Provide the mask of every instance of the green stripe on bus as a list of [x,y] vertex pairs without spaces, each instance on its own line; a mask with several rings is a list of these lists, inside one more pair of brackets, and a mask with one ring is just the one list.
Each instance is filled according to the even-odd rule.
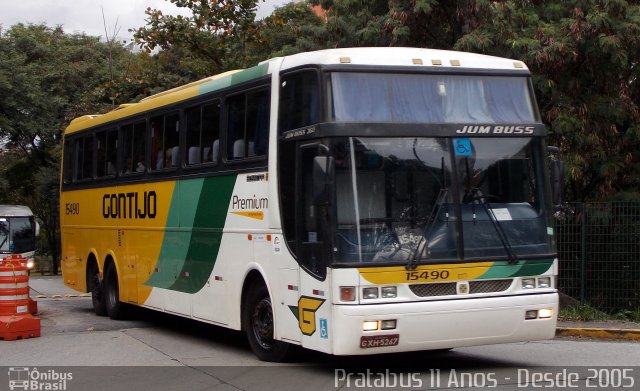
[[193,229],[184,263],[178,278],[169,289],[190,293],[196,293],[206,284],[215,264],[218,254],[222,237],[222,231],[225,224],[229,204],[236,180],[236,175],[215,177],[204,179],[198,201],[191,204],[198,206],[192,223]]
[[172,199],[161,250],[154,273],[145,283],[146,285],[189,293],[194,293],[200,290],[207,281],[213,269],[218,253],[228,207],[236,179],[235,175],[177,181]]
[[231,85],[239,84],[248,81],[261,77],[266,75],[268,71],[268,63],[264,63],[266,64],[261,64],[234,74],[231,77]]
[[171,202],[161,249],[154,272],[151,276],[144,284],[147,285],[162,288],[170,288],[179,276],[178,273],[184,266],[192,234],[190,230],[182,230],[181,227],[190,227],[195,217],[196,209],[192,206],[197,204],[193,202],[192,197],[198,196],[201,192],[204,179],[197,179],[195,180],[177,181],[175,187]]
[[226,88],[231,86],[231,76],[227,76],[222,78],[206,82],[199,86],[199,94],[203,94],[222,89]]
[[198,94],[203,94],[219,90],[254,79],[267,75],[268,69],[268,64],[262,64],[239,72],[228,76],[206,82],[199,86]]
[[504,278],[524,276],[531,276],[540,275],[548,271],[552,267],[554,260],[522,260],[515,264],[510,264],[504,261],[497,262],[482,275],[477,279],[487,279]]

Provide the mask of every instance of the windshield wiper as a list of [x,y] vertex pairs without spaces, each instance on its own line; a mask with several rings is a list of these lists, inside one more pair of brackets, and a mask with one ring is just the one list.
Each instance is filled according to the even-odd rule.
[[472,200],[478,200],[481,204],[493,226],[497,233],[501,243],[507,254],[508,260],[510,264],[514,264],[518,262],[518,258],[513,249],[500,222],[493,213],[493,209],[490,210],[490,204],[486,201],[486,197],[482,195],[479,188],[471,188]]
[[[430,237],[445,199],[448,192],[447,188],[441,188],[435,204],[431,212],[428,227],[425,223],[425,229],[423,233],[423,236],[418,243],[405,268],[408,270],[415,270],[419,260],[422,256],[424,252],[430,245]],[[422,246],[423,242],[425,246]]]

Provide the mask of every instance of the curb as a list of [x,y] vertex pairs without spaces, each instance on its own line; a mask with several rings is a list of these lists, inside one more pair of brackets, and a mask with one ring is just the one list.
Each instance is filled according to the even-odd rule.
[[640,341],[640,329],[603,328],[588,328],[566,327],[556,327],[556,336],[588,337],[589,338],[603,339],[626,340]]
[[55,294],[49,295],[39,294],[34,297],[37,299],[45,299],[50,298],[54,299],[67,298],[88,297],[91,297],[91,293],[85,293],[81,294],[65,294],[63,295],[59,294]]

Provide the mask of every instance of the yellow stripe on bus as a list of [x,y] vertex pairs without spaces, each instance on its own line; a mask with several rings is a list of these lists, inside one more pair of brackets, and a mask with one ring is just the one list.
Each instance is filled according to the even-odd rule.
[[408,270],[403,266],[358,268],[360,274],[363,279],[373,284],[393,284],[417,282],[437,282],[450,281],[469,280],[477,278],[483,275],[495,262],[480,262],[482,263],[464,264],[452,264],[422,265],[413,270]]

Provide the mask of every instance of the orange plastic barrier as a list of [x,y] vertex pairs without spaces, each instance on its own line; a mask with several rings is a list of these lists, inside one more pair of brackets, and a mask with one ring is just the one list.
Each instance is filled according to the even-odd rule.
[[0,261],[0,340],[12,340],[36,337],[40,337],[40,319],[33,316],[31,312],[34,306],[29,297],[29,288],[28,281],[29,277],[25,259],[18,255],[13,255]]

